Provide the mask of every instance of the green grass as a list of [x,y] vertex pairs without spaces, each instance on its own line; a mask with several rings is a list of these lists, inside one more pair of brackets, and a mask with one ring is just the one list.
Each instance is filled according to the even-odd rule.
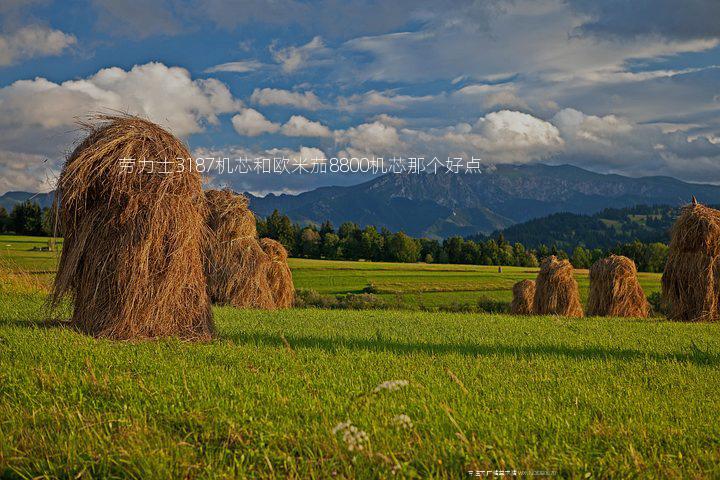
[[[136,342],[98,341],[65,328],[42,323],[47,316],[42,290],[54,270],[54,253],[28,251],[43,239],[17,238],[13,248],[5,247],[5,263],[31,272],[18,277],[0,271],[0,378],[0,478],[62,477],[199,478],[255,477],[282,478],[468,477],[467,470],[552,471],[569,478],[720,478],[720,325],[625,319],[575,319],[384,310],[352,311],[301,309],[267,312],[214,308],[218,337],[208,344],[191,344],[172,340]],[[433,295],[470,299],[496,292],[500,296],[516,279],[534,275],[526,269],[463,266],[388,264],[292,260],[295,283],[332,295],[360,291],[368,282],[424,303]],[[333,427],[347,420],[368,435],[362,450],[354,450]],[[373,390],[390,379],[409,382],[399,390]],[[401,413],[412,420],[411,428],[399,428],[392,419]],[[657,276],[643,276],[645,289],[657,289]],[[578,272],[580,285],[587,286],[586,272]]]
[[[371,283],[377,288],[379,296],[401,306],[434,308],[462,304],[476,304],[479,300],[510,301],[512,284],[522,279],[535,277],[538,269],[519,267],[503,267],[503,272],[498,274],[497,267],[489,266],[430,264],[419,263],[411,264],[295,259],[289,259],[296,288],[312,289],[327,295],[342,295],[350,293],[359,293]],[[52,276],[42,272],[55,272],[58,252],[35,252],[30,250],[34,247],[46,246],[48,239],[37,237],[0,236],[0,258],[11,258],[18,266],[37,272],[36,276],[48,282]],[[642,273],[638,276],[647,295],[660,290],[660,274]],[[589,283],[587,270],[576,270],[582,300],[586,301]]]
[[[40,295],[5,292],[0,298],[0,476],[119,477],[152,478],[247,476],[303,478],[401,476],[461,478],[466,470],[508,469],[557,471],[562,477],[717,477],[720,473],[720,330],[717,325],[607,319],[566,320],[554,318],[383,311],[338,311],[302,310],[263,312],[216,308],[219,339],[207,344],[189,344],[171,340],[133,343],[95,340],[61,327],[46,327],[36,322],[44,316]],[[363,451],[352,451],[333,427],[347,419],[369,435]],[[372,391],[387,380],[407,380],[409,385],[396,391]],[[392,419],[404,413],[414,422],[411,429],[396,428]]]

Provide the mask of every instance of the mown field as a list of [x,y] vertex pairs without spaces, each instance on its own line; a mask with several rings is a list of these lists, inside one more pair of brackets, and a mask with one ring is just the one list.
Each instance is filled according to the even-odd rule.
[[[314,290],[324,295],[344,295],[350,293],[361,293],[371,284],[377,296],[400,306],[413,307],[448,307],[467,304],[472,305],[482,300],[509,302],[512,298],[511,291],[513,283],[525,278],[535,278],[538,269],[518,267],[503,267],[501,274],[495,266],[484,266],[433,264],[408,264],[373,262],[334,261],[303,259],[289,259],[296,288]],[[47,246],[47,239],[35,237],[0,236],[0,257],[8,258],[17,266],[33,272],[33,276],[48,285],[56,268],[57,253],[35,251],[31,249]],[[660,290],[660,274],[640,273],[640,281],[647,295]],[[576,274],[582,298],[586,300],[589,285],[588,270],[577,270]]]
[[[0,478],[60,477],[65,478],[218,478],[241,477],[286,478],[471,478],[467,471],[504,470],[550,474],[562,478],[718,478],[720,474],[720,333],[719,325],[671,323],[657,319],[577,319],[384,310],[336,310],[298,309],[274,312],[214,308],[219,337],[208,344],[190,344],[173,340],[134,342],[99,341],[46,322],[43,285],[53,273],[12,273],[4,269],[0,283]],[[296,282],[330,294],[362,289],[368,283],[404,287],[421,297],[423,285],[474,285],[467,277],[499,280],[524,273],[473,268],[411,265],[327,263],[329,273],[321,274],[323,262],[294,262]],[[27,252],[20,241],[14,254],[3,237],[1,245],[13,262],[43,272],[53,271],[47,252]],[[485,291],[501,292],[500,281]],[[476,284],[465,296],[481,294]]]

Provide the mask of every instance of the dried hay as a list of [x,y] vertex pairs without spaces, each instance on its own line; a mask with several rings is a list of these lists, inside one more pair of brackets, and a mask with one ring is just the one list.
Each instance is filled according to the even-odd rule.
[[684,207],[681,214],[672,229],[668,258],[662,277],[662,295],[668,306],[667,317],[672,320],[687,321],[717,321],[720,317],[719,306],[720,284],[720,211],[695,203],[693,198],[693,203]]
[[583,317],[583,311],[580,300],[578,285],[574,277],[574,269],[568,260],[558,260],[554,255],[543,259],[536,281],[536,287],[534,301],[534,313],[542,315],[547,314],[575,317]]
[[206,246],[205,270],[208,283],[208,294],[213,302],[244,308],[275,309],[275,304],[268,278],[268,273],[271,267],[270,257],[264,252],[258,240],[255,217],[249,209],[247,199],[228,190],[209,190],[205,194],[209,212],[207,219],[207,224],[211,232]]
[[287,262],[288,255],[286,250],[282,244],[275,240],[268,238],[263,238],[260,242],[262,249],[268,256],[271,262],[268,271],[268,281],[275,304],[276,308],[288,308],[293,306],[295,298],[295,290],[291,271]]
[[513,297],[510,307],[510,313],[518,315],[529,315],[534,313],[534,302],[536,286],[534,280],[525,279],[514,284],[512,289]]
[[[186,164],[191,155],[181,141],[157,125],[137,117],[101,115],[82,125],[89,135],[68,157],[58,181],[56,196],[57,217],[65,239],[51,297],[52,306],[57,307],[65,295],[71,296],[74,304],[72,323],[82,331],[97,337],[127,339],[173,336],[191,340],[208,340],[214,332],[210,303],[207,296],[201,251],[204,228],[204,205],[200,174]],[[156,162],[171,162],[162,168],[170,173],[155,171]]]
[[649,304],[637,278],[637,271],[635,263],[628,257],[612,255],[610,257],[599,260],[593,264],[589,272],[590,288],[588,300],[587,315],[592,316],[633,317],[643,318],[647,317],[649,312]]

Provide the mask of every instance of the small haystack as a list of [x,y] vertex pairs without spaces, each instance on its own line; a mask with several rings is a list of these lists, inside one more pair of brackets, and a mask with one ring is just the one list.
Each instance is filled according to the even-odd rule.
[[268,269],[268,280],[276,308],[287,308],[292,307],[295,297],[295,290],[291,271],[287,262],[288,255],[286,250],[282,244],[275,240],[268,238],[263,238],[260,242],[261,247],[270,259],[270,265]]
[[696,203],[693,197],[693,203],[684,207],[681,214],[672,229],[668,258],[662,277],[662,289],[663,297],[668,306],[668,319],[683,321],[717,321],[720,317],[718,305],[720,292],[720,211]]
[[637,271],[635,263],[630,259],[623,256],[612,255],[607,258],[599,260],[593,264],[589,272],[590,288],[588,300],[587,316],[635,317],[644,318],[648,316],[649,304],[637,278]]
[[510,307],[510,313],[518,315],[530,315],[534,313],[534,302],[536,286],[534,280],[525,279],[514,284],[512,289],[513,297]]
[[268,279],[268,274],[271,264],[270,258],[263,250],[258,241],[255,217],[249,209],[247,198],[227,190],[209,190],[205,194],[209,212],[207,219],[207,224],[211,232],[206,247],[205,271],[207,276],[208,294],[213,302],[244,308],[274,309],[275,304]]
[[580,301],[578,286],[573,274],[573,268],[568,260],[558,260],[554,255],[543,259],[536,281],[536,287],[534,301],[534,314],[547,314],[560,315],[574,317],[583,317],[583,310]]
[[93,123],[82,124],[90,134],[69,156],[60,176],[56,190],[59,227],[64,234],[64,243],[51,298],[56,307],[67,294],[75,301],[72,322],[81,330],[97,337],[128,339],[173,336],[192,340],[209,339],[214,330],[209,300],[207,296],[201,249],[204,230],[204,204],[200,174],[186,164],[190,155],[186,147],[174,136],[151,122],[132,116],[98,116]]

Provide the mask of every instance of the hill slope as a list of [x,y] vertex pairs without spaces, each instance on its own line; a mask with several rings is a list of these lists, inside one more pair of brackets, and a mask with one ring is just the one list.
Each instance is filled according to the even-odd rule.
[[679,205],[687,202],[694,193],[703,203],[720,203],[720,186],[691,184],[669,177],[647,177],[637,178],[599,174],[571,166],[523,165],[499,165],[496,169],[479,174],[427,175],[389,174],[352,187],[326,187],[296,195],[269,195],[263,198],[249,195],[252,209],[261,216],[269,215],[275,208],[296,221],[319,223],[328,219],[337,224],[347,221],[404,231],[410,235],[440,238],[455,235],[487,234],[514,224],[560,212],[592,214],[610,207],[619,208],[641,205]]

